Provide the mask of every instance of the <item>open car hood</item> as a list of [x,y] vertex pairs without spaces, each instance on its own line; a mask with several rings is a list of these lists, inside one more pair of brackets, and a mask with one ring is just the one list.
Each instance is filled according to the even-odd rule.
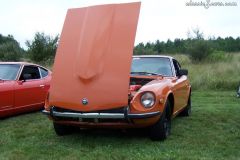
[[57,106],[73,110],[86,111],[101,110],[120,107],[128,105],[128,92],[130,75],[130,71],[132,56],[137,25],[140,8],[140,2],[134,3],[102,5],[75,9],[69,9],[67,13],[55,59],[51,83],[49,101],[49,105],[53,106]]

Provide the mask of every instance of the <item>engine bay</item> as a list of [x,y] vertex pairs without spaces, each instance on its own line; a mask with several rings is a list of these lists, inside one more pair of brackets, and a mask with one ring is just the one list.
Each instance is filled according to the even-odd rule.
[[143,78],[135,77],[131,77],[130,80],[129,91],[128,96],[129,94],[129,102],[130,102],[136,93],[140,88],[153,80],[155,79],[151,78]]

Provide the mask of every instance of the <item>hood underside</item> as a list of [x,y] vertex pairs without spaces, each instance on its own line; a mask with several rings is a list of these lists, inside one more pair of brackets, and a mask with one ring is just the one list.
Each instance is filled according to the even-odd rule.
[[116,4],[95,6],[68,10],[59,43],[53,69],[53,74],[51,84],[49,100],[49,105],[66,108],[74,110],[85,111],[100,110],[125,106],[128,104],[128,92],[130,75],[130,69],[135,37],[140,7],[140,3],[128,3],[124,4]]

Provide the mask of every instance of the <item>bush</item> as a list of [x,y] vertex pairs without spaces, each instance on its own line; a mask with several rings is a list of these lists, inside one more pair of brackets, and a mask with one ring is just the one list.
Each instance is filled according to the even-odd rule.
[[199,62],[204,60],[208,58],[207,57],[212,53],[212,50],[210,46],[207,42],[203,40],[200,40],[196,39],[198,40],[193,40],[189,43],[187,47],[187,51],[190,56],[191,60],[195,62]]
[[51,62],[53,61],[56,51],[57,48],[58,36],[57,36],[53,38],[42,33],[37,32],[34,37],[33,41],[27,41],[26,44],[28,48],[27,53],[29,59],[35,62],[42,63],[46,61]]
[[20,61],[20,60],[23,55],[24,51],[20,46],[18,42],[16,41],[12,35],[4,36],[0,34],[0,61]]
[[231,54],[221,51],[215,51],[208,56],[208,61],[210,62],[214,62],[227,61],[231,61],[233,56],[233,54]]
[[21,56],[22,58],[23,52],[24,52],[22,48],[19,47],[18,43],[11,41],[1,44],[0,45],[0,60],[3,61],[20,61]]

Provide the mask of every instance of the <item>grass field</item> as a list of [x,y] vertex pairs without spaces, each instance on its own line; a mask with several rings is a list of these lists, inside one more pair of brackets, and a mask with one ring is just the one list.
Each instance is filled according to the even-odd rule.
[[182,68],[185,68],[189,70],[189,77],[193,90],[233,90],[237,88],[237,87],[240,83],[240,53],[224,53],[223,58],[218,60],[212,61],[210,59],[205,61],[206,62],[197,63],[191,62],[188,56],[186,55],[180,54],[172,55],[182,64]]
[[189,159],[210,160],[214,159],[219,160],[240,160],[240,99],[236,99],[235,92],[231,91],[216,92],[210,91],[193,92],[192,104],[193,109],[192,116],[187,118],[179,117],[173,119],[172,134],[165,142],[152,142],[142,130],[134,131],[127,131],[127,132],[108,130],[90,130],[63,137],[56,136],[53,130],[51,122],[45,116],[40,113],[35,113],[27,114],[5,119],[0,121],[0,159],[22,159],[26,160],[31,159],[71,159],[69,160],[80,159],[82,160],[87,159],[142,159],[187,160]]

